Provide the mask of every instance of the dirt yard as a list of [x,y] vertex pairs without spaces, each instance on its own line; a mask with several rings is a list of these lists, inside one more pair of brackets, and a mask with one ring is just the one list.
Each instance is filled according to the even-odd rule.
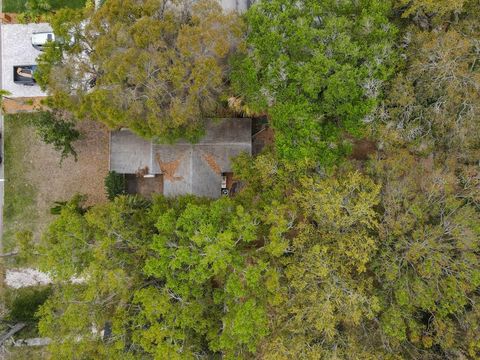
[[[73,145],[78,154],[78,162],[70,157],[66,159],[60,165],[60,155],[49,145],[44,144],[37,136],[34,129],[18,123],[7,117],[5,134],[6,142],[5,156],[6,178],[5,203],[6,207],[5,218],[5,240],[7,247],[11,249],[14,245],[14,236],[17,231],[27,229],[33,231],[37,240],[39,235],[53,217],[50,213],[50,209],[55,201],[65,201],[71,199],[77,192],[88,196],[87,205],[106,202],[104,186],[104,179],[108,171],[109,153],[109,137],[107,129],[98,123],[90,122],[82,122],[77,126],[83,137]],[[22,195],[28,192],[28,198]]]
[[78,161],[76,162],[71,157],[64,160],[62,164],[59,164],[60,156],[52,147],[44,144],[40,141],[32,142],[30,158],[31,169],[27,175],[30,182],[36,185],[38,192],[37,204],[40,210],[49,210],[53,201],[67,200],[77,193],[88,195],[88,204],[92,204],[106,201],[104,186],[104,179],[108,172],[109,151],[108,147],[109,141],[108,132],[104,126],[93,122],[81,122],[78,127],[79,131],[83,134],[83,138],[75,143],[74,147],[78,154]]

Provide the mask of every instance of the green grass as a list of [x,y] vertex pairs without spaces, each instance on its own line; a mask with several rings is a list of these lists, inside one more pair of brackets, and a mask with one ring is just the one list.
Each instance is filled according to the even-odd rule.
[[29,230],[33,231],[37,213],[35,210],[37,191],[25,178],[25,174],[28,166],[28,148],[32,138],[35,136],[34,130],[12,116],[5,115],[4,145],[5,187],[4,212],[4,228],[3,239],[6,252],[11,251],[15,248],[15,233],[21,230]]
[[7,360],[43,360],[48,358],[48,356],[45,347],[10,347],[8,350],[8,355],[4,358]]
[[[85,4],[86,0],[50,0],[49,2],[52,8],[52,10],[56,10],[67,7],[70,8],[80,8],[86,5]],[[27,1],[25,0],[3,0],[3,11],[13,13],[21,13],[25,11],[25,5]]]

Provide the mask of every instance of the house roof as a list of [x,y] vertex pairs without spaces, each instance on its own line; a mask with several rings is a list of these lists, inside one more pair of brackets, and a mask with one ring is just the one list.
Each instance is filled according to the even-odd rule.
[[222,119],[207,121],[205,136],[198,143],[192,144],[186,141],[182,140],[174,144],[156,144],[140,138],[128,130],[115,131],[111,133],[110,155],[110,170],[126,174],[136,174],[139,170],[148,168],[149,174],[162,174],[164,179],[164,195],[169,196],[176,196],[186,194],[192,194],[214,198],[219,196],[220,192],[223,172],[232,172],[231,159],[243,152],[251,153],[251,119]]
[[33,33],[38,32],[43,32],[52,31],[48,23],[40,23],[38,24],[2,24],[0,29],[1,35],[1,42],[2,72],[1,76],[2,80],[2,88],[9,91],[11,93],[10,97],[16,98],[21,97],[41,97],[46,95],[38,85],[28,86],[14,83],[13,75],[14,73],[13,66],[32,65],[37,64],[37,58],[41,53],[32,46],[31,39]]

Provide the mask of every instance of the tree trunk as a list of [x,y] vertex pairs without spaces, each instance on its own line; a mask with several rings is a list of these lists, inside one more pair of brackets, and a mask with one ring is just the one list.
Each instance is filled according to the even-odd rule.
[[5,334],[0,335],[0,346],[4,344],[4,342],[14,335],[16,333],[23,329],[26,325],[25,323],[19,323],[15,325],[11,328],[11,329],[4,333]]

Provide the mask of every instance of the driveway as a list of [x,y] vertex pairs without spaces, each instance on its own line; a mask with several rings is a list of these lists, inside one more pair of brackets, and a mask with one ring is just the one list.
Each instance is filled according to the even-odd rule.
[[31,37],[34,32],[42,32],[51,31],[51,27],[46,23],[38,24],[1,24],[1,41],[2,51],[1,56],[2,64],[1,68],[2,88],[9,91],[11,93],[10,97],[14,98],[23,97],[41,97],[46,95],[38,85],[30,86],[15,84],[13,80],[13,67],[21,65],[32,65],[36,64],[36,59],[41,52],[35,49],[31,44]]

